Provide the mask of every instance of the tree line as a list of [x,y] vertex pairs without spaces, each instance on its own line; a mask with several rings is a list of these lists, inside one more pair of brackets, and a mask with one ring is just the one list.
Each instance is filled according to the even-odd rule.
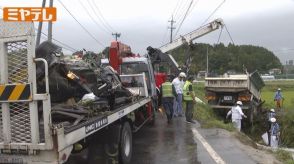
[[219,75],[223,74],[227,72],[233,72],[240,73],[244,72],[244,69],[247,69],[248,73],[257,70],[261,73],[268,73],[269,70],[273,68],[278,68],[282,69],[282,65],[279,59],[270,51],[266,48],[252,45],[238,45],[228,44],[226,47],[223,43],[212,45],[200,43],[196,43],[198,44],[185,45],[178,48],[172,51],[171,54],[180,65],[184,64],[189,55],[193,58],[190,68],[190,74],[196,74],[200,71],[206,70],[207,53],[208,55],[209,63],[208,65],[210,74],[215,74]]

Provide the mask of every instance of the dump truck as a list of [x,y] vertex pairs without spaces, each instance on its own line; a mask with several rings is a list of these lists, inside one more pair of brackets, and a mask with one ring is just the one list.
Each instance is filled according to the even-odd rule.
[[93,63],[88,64],[80,60],[65,61],[60,59],[61,49],[51,43],[42,44],[35,48],[35,29],[32,22],[5,22],[0,19],[0,136],[0,163],[64,163],[80,155],[84,163],[130,163],[132,155],[132,133],[137,131],[145,124],[154,118],[154,111],[151,92],[155,91],[155,85],[152,67],[145,65],[142,71],[135,74],[124,73],[118,74],[110,65],[100,69],[93,69]]
[[205,86],[206,98],[210,106],[215,109],[221,112],[226,112],[234,106],[237,101],[242,101],[243,105],[242,108],[244,113],[249,117],[248,120],[251,124],[252,123],[254,115],[258,112],[258,108],[261,104],[261,89],[264,85],[264,83],[257,71],[251,73],[246,72],[245,74],[228,75],[228,74],[221,77],[205,77]]

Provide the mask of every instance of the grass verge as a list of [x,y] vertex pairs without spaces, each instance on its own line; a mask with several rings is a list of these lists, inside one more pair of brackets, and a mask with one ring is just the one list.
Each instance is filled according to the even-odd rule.
[[194,115],[194,119],[198,120],[203,128],[218,128],[225,129],[229,131],[234,131],[234,128],[232,124],[230,123],[224,123],[224,121],[223,121],[214,114],[213,109],[208,106],[209,105],[203,104],[198,103],[196,106],[196,110]]
[[288,151],[280,150],[280,149],[278,150],[274,152],[273,152],[276,158],[285,164],[294,164],[294,161],[292,157],[291,153],[287,152]]

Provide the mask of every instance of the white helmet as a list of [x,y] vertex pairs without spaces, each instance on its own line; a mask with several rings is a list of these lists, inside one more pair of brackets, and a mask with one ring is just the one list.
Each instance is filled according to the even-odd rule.
[[241,101],[237,101],[237,103],[235,104],[239,105],[243,105]]
[[273,108],[269,110],[272,112],[276,112],[275,111]]
[[184,72],[183,72],[180,72],[179,77],[184,77],[185,79],[186,75]]
[[276,117],[275,119],[274,117],[269,120],[274,123],[275,121],[276,123]]
[[281,91],[281,88],[276,89],[279,91]]

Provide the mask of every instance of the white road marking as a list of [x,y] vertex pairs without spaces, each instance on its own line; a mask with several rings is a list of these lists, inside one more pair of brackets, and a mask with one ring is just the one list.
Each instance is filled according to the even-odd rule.
[[201,135],[196,129],[197,128],[192,127],[192,131],[194,135],[194,139],[198,139],[202,144],[209,154],[217,164],[226,164],[226,163],[216,152],[209,144]]

